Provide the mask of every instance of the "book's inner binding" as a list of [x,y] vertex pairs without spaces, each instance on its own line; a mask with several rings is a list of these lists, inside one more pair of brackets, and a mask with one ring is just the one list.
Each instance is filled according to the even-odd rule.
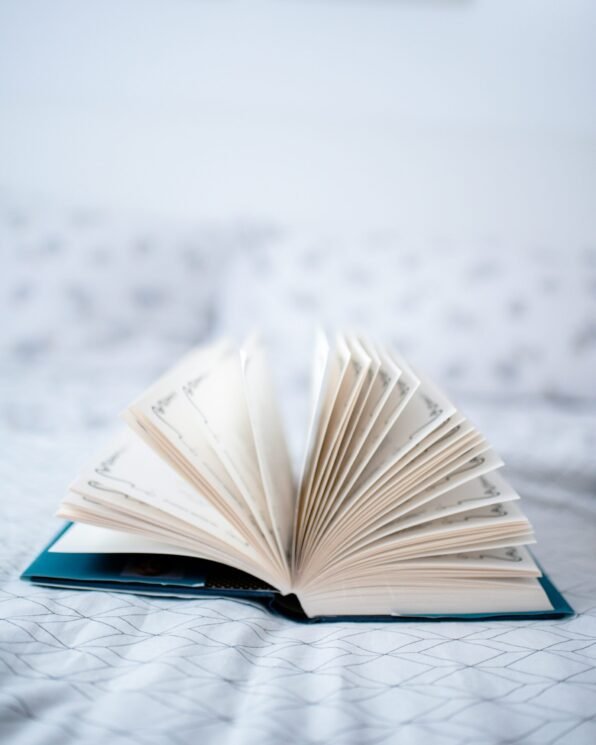
[[419,613],[538,611],[552,608],[537,579],[541,572],[524,546],[534,542],[532,527],[518,505],[519,496],[497,471],[503,464],[479,432],[430,381],[416,373],[402,358],[359,334],[339,334],[332,345],[322,334],[316,342],[312,406],[304,461],[298,488],[295,484],[263,345],[257,337],[250,338],[240,350],[224,342],[192,352],[137,399],[123,414],[129,428],[107,451],[78,474],[58,512],[65,518],[166,543],[179,552],[236,567],[289,594],[295,592],[308,615],[371,615]]

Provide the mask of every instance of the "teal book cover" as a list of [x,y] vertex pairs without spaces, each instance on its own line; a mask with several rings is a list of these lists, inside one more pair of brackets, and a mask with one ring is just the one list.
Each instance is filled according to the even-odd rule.
[[50,550],[55,543],[73,524],[67,523],[22,574],[21,578],[34,584],[59,588],[117,592],[184,599],[214,596],[239,598],[259,604],[272,612],[303,623],[343,621],[379,621],[388,622],[458,620],[464,621],[485,620],[508,620],[559,619],[574,615],[574,611],[545,573],[539,580],[552,605],[552,609],[545,611],[461,614],[326,616],[309,618],[304,612],[297,597],[293,595],[282,595],[275,588],[240,570],[214,562],[190,557],[149,554],[61,553]]

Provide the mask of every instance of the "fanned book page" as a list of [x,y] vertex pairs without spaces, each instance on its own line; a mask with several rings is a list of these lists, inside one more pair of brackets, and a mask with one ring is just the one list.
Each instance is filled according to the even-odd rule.
[[[554,610],[545,579],[526,546],[534,542],[533,530],[519,506],[519,496],[499,472],[502,462],[479,431],[436,386],[392,350],[356,333],[339,333],[332,341],[320,333],[315,350],[312,404],[302,472],[294,479],[263,343],[254,335],[240,349],[225,341],[192,351],[129,406],[123,416],[129,427],[77,476],[57,513],[75,523],[48,550],[54,557],[156,554],[206,562],[239,573],[224,586],[234,588],[239,576],[254,578],[256,592],[295,596],[307,617],[386,617],[547,613]],[[153,583],[187,592],[202,582],[186,583],[171,574]],[[109,589],[118,589],[122,576],[107,576]],[[26,575],[43,582],[38,569]],[[102,585],[95,574],[91,586]],[[140,581],[130,586],[138,592]]]

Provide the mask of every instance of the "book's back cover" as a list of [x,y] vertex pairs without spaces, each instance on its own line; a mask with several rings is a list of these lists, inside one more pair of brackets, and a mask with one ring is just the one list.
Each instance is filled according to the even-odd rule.
[[270,611],[296,621],[312,623],[340,621],[380,621],[385,622],[459,620],[511,620],[564,618],[575,613],[545,574],[539,579],[554,608],[548,611],[478,614],[354,616],[332,616],[308,618],[295,595],[283,596],[273,587],[246,573],[222,564],[196,558],[157,554],[134,554],[64,553],[50,550],[54,544],[70,527],[70,522],[57,535],[21,575],[22,579],[44,586],[117,592],[167,597],[192,598],[211,596],[242,598],[267,607]]

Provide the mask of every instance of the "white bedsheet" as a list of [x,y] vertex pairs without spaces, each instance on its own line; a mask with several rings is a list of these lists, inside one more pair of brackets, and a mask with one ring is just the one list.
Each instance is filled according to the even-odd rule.
[[483,745],[503,743],[592,745],[596,740],[596,487],[594,404],[567,404],[504,396],[464,400],[469,412],[511,464],[510,475],[538,532],[538,557],[579,615],[569,620],[530,622],[426,623],[301,625],[273,616],[249,603],[222,599],[181,601],[31,587],[17,579],[20,572],[60,525],[51,515],[79,464],[111,434],[113,417],[167,358],[172,346],[156,339],[127,345],[118,335],[90,365],[88,352],[70,356],[68,365],[48,353],[22,364],[5,364],[0,387],[0,742],[16,745],[58,745],[103,743],[257,745],[284,743],[368,745],[433,743]]
[[[417,742],[458,743],[594,743],[596,736],[596,515],[593,496],[596,470],[585,467],[593,453],[569,455],[593,434],[593,417],[551,407],[534,410],[475,403],[476,418],[492,422],[493,439],[506,441],[513,430],[521,443],[527,433],[519,427],[523,419],[535,439],[535,461],[510,453],[511,477],[523,492],[526,509],[538,531],[537,555],[579,615],[571,620],[534,622],[350,624],[304,626],[272,616],[249,603],[227,600],[178,601],[31,587],[18,580],[18,573],[59,524],[50,517],[75,467],[108,435],[107,428],[61,423],[58,400],[42,415],[54,425],[52,431],[38,432],[33,424],[3,422],[0,477],[2,481],[0,565],[0,741],[18,745],[81,742],[195,743],[366,743]],[[21,385],[15,383],[3,406],[23,406]],[[81,392],[80,407],[89,394]]]

